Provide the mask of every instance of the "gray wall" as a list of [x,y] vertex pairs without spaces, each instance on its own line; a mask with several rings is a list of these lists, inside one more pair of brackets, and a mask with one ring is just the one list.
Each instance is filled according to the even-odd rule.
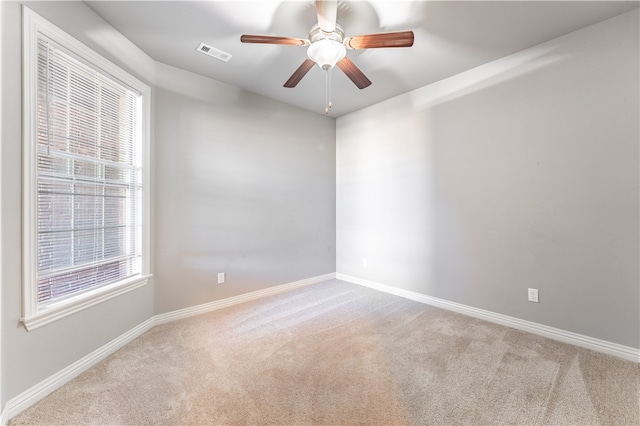
[[[639,71],[638,14],[636,10],[341,118],[337,120],[337,271],[338,272],[637,348],[640,334],[639,248]],[[527,302],[527,287],[539,288],[540,304]]]
[[[156,230],[156,314],[162,313],[335,271],[335,120],[289,106],[162,64],[157,70],[156,113]],[[217,285],[217,272],[226,272],[226,284]]]

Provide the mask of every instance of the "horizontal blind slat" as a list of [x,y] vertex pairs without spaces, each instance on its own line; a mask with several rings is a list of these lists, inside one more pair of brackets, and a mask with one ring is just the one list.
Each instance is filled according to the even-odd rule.
[[135,255],[128,255],[124,256],[121,256],[110,258],[95,262],[83,264],[72,267],[64,268],[53,272],[48,274],[45,273],[40,275],[40,278],[44,280],[61,275],[73,273],[104,265],[115,262],[119,262],[123,260],[132,259],[136,257]]

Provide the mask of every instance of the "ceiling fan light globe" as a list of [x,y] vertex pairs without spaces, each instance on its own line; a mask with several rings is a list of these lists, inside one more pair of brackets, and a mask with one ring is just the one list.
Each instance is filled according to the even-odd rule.
[[332,68],[341,60],[346,56],[346,49],[343,44],[335,40],[329,39],[323,39],[314,42],[310,45],[307,51],[308,57],[316,63],[321,69],[328,69]]

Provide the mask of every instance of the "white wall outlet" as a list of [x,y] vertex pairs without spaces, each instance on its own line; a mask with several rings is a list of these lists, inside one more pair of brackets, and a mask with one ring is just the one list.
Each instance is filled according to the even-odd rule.
[[218,273],[217,280],[219,285],[225,282],[225,274],[224,272],[222,273]]
[[537,303],[539,302],[538,293],[538,289],[530,288],[528,288],[528,301]]
[[367,267],[368,266],[368,262],[367,258],[362,257],[364,258],[362,258],[362,263],[363,267]]

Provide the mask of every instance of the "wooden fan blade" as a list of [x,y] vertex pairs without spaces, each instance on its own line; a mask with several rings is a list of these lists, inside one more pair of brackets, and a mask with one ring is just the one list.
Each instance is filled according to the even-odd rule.
[[326,33],[331,33],[335,31],[335,27],[337,16],[337,12],[338,0],[316,0],[316,9],[318,21],[318,24],[322,31]]
[[245,35],[247,34],[241,36],[241,42],[244,43],[276,44],[283,45],[288,45],[305,46],[310,44],[309,40],[296,38],[284,37],[273,36],[255,35]]
[[387,48],[390,47],[409,47],[413,45],[414,41],[414,33],[411,31],[402,31],[404,32],[382,33],[347,37],[344,42],[345,47],[349,49]]
[[364,74],[348,57],[344,57],[337,65],[352,81],[359,89],[367,88],[372,83]]
[[300,66],[284,84],[284,87],[291,88],[295,87],[308,72],[315,64],[315,62],[309,59],[305,59],[305,60]]

